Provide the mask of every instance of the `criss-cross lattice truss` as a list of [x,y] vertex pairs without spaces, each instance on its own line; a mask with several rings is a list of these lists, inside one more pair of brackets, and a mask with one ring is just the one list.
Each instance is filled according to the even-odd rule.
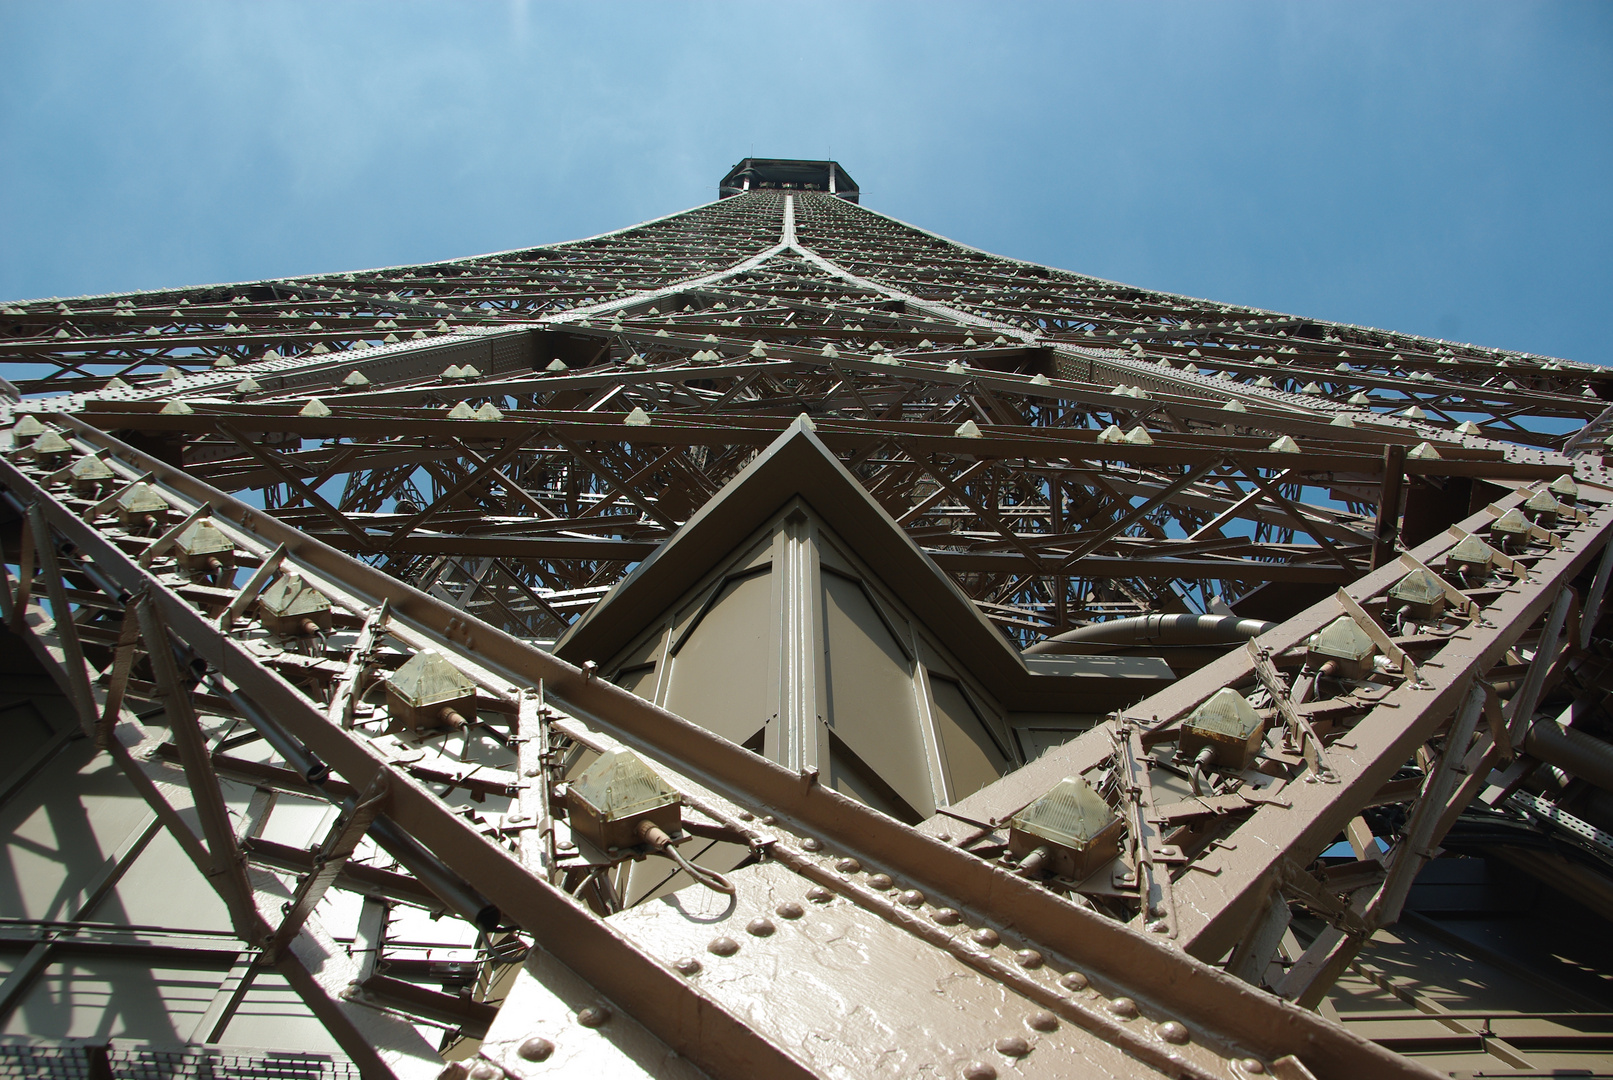
[[[1598,619],[1612,555],[1613,489],[1601,463],[1613,374],[1597,367],[1151,292],[975,251],[822,191],[756,190],[590,240],[420,266],[0,306],[0,356],[8,366],[4,615],[53,670],[91,737],[121,763],[230,908],[238,986],[269,970],[287,979],[367,1075],[435,1075],[464,1038],[483,1040],[461,1075],[885,1075],[1137,1075],[1423,1076],[1426,1068],[1308,1011],[1403,904],[1411,882],[1477,796],[1520,828],[1575,834],[1574,874],[1599,882],[1611,839],[1526,780],[1543,765],[1571,777],[1599,754],[1604,674]],[[386,966],[385,909],[445,912],[469,926],[460,994],[434,989],[424,967]],[[337,806],[313,851],[263,840],[264,807],[241,792],[293,794]],[[367,896],[357,931],[322,923],[343,890]],[[586,792],[667,789],[617,813]],[[1356,857],[1315,862],[1343,833]],[[435,1046],[407,1018],[446,1025]]]

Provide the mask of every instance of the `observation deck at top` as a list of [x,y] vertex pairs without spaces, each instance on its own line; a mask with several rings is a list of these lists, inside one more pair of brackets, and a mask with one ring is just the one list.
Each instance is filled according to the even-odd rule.
[[827,192],[853,203],[859,203],[859,188],[838,162],[830,160],[813,160],[746,158],[734,166],[720,183],[719,198],[724,199],[753,190],[775,190]]

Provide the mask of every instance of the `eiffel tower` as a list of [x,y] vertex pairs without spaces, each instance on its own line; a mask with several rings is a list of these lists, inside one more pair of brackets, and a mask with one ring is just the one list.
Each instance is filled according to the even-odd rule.
[[[137,1068],[363,1077],[804,1076],[1430,1077],[1456,1068],[1527,1072],[1613,1038],[1603,1005],[1567,988],[1536,1016],[1492,1020],[1439,1003],[1374,951],[1421,882],[1509,866],[1511,889],[1548,888],[1594,919],[1613,918],[1608,644],[1600,611],[1613,562],[1613,483],[1604,467],[1613,373],[1595,366],[1150,291],[975,250],[868,208],[838,162],[746,158],[721,180],[716,202],[585,240],[416,266],[1,305],[0,521],[14,772],[5,787],[15,881],[4,916],[3,1059],[135,1076]],[[1357,1016],[1349,993],[1387,1001]]]

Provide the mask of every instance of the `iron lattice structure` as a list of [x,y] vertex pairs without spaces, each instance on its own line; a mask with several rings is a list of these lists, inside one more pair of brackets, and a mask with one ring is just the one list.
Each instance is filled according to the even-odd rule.
[[[3,306],[0,355],[8,365],[4,617],[57,679],[78,718],[50,746],[87,736],[120,765],[229,909],[231,984],[197,1038],[214,1040],[260,972],[282,976],[369,1077],[449,1073],[526,1077],[591,1067],[612,1076],[1047,1075],[1410,1077],[1429,1068],[1310,1011],[1378,929],[1396,921],[1412,882],[1474,801],[1515,829],[1574,837],[1572,857],[1510,845],[1516,862],[1604,910],[1609,841],[1574,800],[1604,782],[1602,599],[1612,562],[1613,490],[1601,460],[1613,375],[1598,367],[1157,293],[976,251],[853,203],[856,187],[834,163],[740,163],[717,202],[593,239],[419,266]],[[454,992],[387,952],[383,913],[399,906],[447,914],[471,929]],[[664,788],[658,836],[585,800],[601,770],[648,763]],[[335,805],[312,851],[263,839],[274,795]],[[0,992],[10,1010],[51,962],[61,930],[6,924],[30,950]],[[365,897],[357,928],[337,926],[340,894]],[[1316,861],[1343,834],[1354,857]],[[798,178],[825,166],[838,188]]]

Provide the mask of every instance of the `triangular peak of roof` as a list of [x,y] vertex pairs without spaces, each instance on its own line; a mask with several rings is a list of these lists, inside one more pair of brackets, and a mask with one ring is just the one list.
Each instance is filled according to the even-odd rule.
[[1150,657],[1023,657],[943,571],[920,549],[815,435],[804,417],[796,421],[562,637],[554,650],[569,661],[609,664],[675,604],[727,562],[741,558],[743,546],[790,502],[798,500],[916,621],[991,696],[1009,710],[1092,713],[1123,707],[1152,693],[1173,676],[1164,661]]

